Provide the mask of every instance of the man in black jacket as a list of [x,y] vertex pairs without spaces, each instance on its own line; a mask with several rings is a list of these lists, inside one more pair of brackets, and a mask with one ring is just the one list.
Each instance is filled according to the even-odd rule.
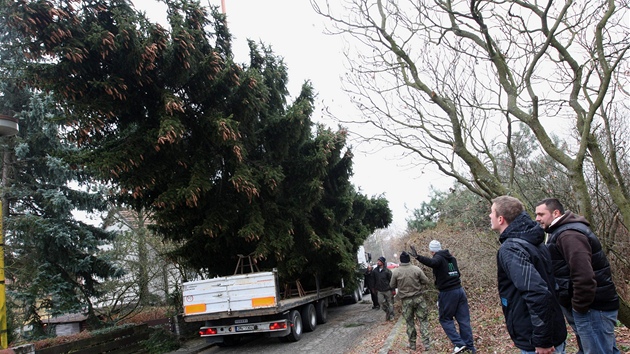
[[375,285],[375,287],[378,292],[378,302],[383,310],[386,314],[386,321],[394,320],[394,306],[393,297],[395,293],[395,289],[390,289],[390,284],[392,273],[387,267],[386,259],[382,256],[378,258],[377,264],[377,268],[373,270]]
[[373,304],[372,309],[378,309],[380,308],[378,300],[378,295],[377,291],[375,287],[375,282],[373,269],[372,265],[368,264],[367,269],[364,275],[364,283],[366,287],[370,293],[372,302]]
[[508,331],[513,342],[525,354],[539,354],[564,353],[564,346],[567,334],[566,326],[560,305],[555,296],[555,280],[549,251],[544,243],[545,232],[524,210],[523,204],[516,198],[508,196],[502,196],[492,200],[490,219],[492,229],[500,233],[499,241],[501,245],[497,254],[498,288],[503,311]]
[[[445,333],[455,347],[453,353],[459,353],[465,350],[474,353],[476,352],[470,321],[470,316],[468,303],[466,294],[461,284],[459,271],[456,258],[450,254],[449,249],[442,249],[440,241],[432,240],[429,245],[429,250],[432,254],[432,258],[422,256],[417,254],[415,247],[411,246],[411,255],[415,257],[420,263],[432,268],[433,272],[435,285],[439,292],[438,297],[438,303],[439,321]],[[460,332],[457,331],[453,318],[457,320]]]

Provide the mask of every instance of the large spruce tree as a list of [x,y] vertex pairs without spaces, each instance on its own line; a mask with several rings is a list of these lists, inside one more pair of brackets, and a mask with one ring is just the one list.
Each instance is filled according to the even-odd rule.
[[336,132],[312,123],[314,89],[306,82],[299,96],[291,103],[287,102],[287,70],[283,62],[267,48],[251,42],[249,64],[236,64],[231,49],[231,38],[224,16],[213,9],[210,16],[198,1],[182,0],[167,1],[169,30],[150,22],[123,0],[102,0],[79,2],[18,0],[9,4],[11,24],[24,34],[24,50],[34,60],[29,68],[31,82],[54,93],[65,110],[69,134],[81,149],[75,160],[76,166],[87,166],[104,180],[118,186],[118,202],[151,212],[158,235],[180,242],[181,246],[174,254],[178,260],[208,275],[232,273],[238,254],[253,255],[262,267],[277,267],[288,281],[309,274],[319,274],[332,283],[352,273],[356,265],[353,259],[358,247],[374,228],[387,226],[391,221],[391,211],[382,197],[368,198],[359,194],[349,181],[352,171],[352,158],[343,128]]

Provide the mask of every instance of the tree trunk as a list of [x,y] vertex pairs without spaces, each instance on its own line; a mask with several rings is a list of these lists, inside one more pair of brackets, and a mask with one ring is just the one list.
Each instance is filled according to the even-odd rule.
[[138,282],[140,302],[143,306],[150,305],[151,300],[150,297],[149,280],[149,276],[147,266],[149,261],[148,256],[146,233],[146,229],[142,225],[137,232],[138,238],[138,250],[137,248],[138,256]]
[[618,314],[618,321],[622,323],[625,326],[630,328],[630,304],[629,304],[620,296],[619,295],[620,302],[620,306]]

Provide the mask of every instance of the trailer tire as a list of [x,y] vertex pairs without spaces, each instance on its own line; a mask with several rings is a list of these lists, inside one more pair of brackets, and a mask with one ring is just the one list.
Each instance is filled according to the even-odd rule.
[[302,319],[299,311],[295,310],[291,310],[289,315],[289,319],[291,324],[291,330],[289,334],[285,337],[288,342],[296,342],[300,340],[302,335],[303,326],[302,325]]
[[311,332],[315,330],[317,325],[317,320],[315,306],[311,303],[310,303],[302,307],[301,314],[304,331],[307,332]]
[[319,324],[323,324],[327,322],[327,316],[328,300],[326,299],[322,299],[317,302],[315,306],[316,312],[317,323]]
[[359,293],[358,295],[359,291],[358,289],[355,289],[352,293],[349,299],[350,304],[355,304],[359,302],[360,298]]

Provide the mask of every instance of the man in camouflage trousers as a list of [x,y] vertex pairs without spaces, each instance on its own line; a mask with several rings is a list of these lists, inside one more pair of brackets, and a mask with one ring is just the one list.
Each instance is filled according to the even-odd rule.
[[416,317],[420,325],[420,330],[425,351],[430,349],[430,341],[428,327],[428,312],[427,305],[422,293],[428,288],[430,281],[421,269],[417,266],[410,264],[410,255],[403,251],[400,256],[400,267],[394,270],[391,278],[390,285],[392,289],[398,288],[398,297],[401,298],[402,306],[402,315],[406,322],[407,328],[407,334],[409,343],[408,348],[415,351],[416,347],[417,332],[415,326]]

